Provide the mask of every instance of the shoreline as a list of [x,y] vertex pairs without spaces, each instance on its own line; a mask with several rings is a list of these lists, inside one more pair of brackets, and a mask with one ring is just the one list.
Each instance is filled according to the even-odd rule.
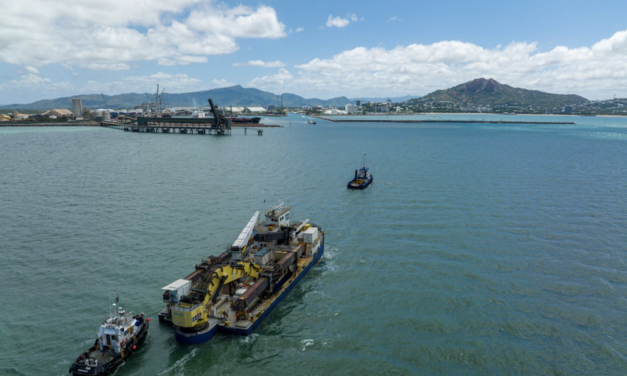
[[48,122],[0,122],[0,127],[76,127],[81,126],[96,127],[100,126],[100,122],[96,121],[80,121],[76,122],[66,122],[62,123]]
[[382,120],[366,119],[332,119],[321,117],[318,118],[331,122],[348,123],[410,123],[414,124],[429,123],[438,123],[473,124],[545,124],[568,125],[575,125],[575,122],[536,121],[520,121],[498,120],[450,120],[446,119],[436,120],[398,120],[386,119]]
[[[592,116],[586,115],[564,114],[510,114],[488,113],[450,113],[444,112],[440,113],[436,112],[422,112],[418,113],[408,114],[386,113],[381,113],[369,115],[356,114],[352,115],[330,115],[333,116],[339,116],[337,117],[346,116],[365,117],[374,116],[378,117],[383,116],[414,116],[437,115],[460,115],[495,116],[506,116],[510,117],[515,116],[536,116],[540,117],[545,116],[551,116],[556,117],[560,116],[567,117],[585,117],[606,117],[627,118],[627,115],[596,115]],[[310,115],[308,116],[323,118],[322,116],[316,115]]]

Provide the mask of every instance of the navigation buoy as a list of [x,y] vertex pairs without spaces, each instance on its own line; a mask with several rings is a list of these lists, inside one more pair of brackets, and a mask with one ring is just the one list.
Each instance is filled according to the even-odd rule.
[[147,318],[147,322],[150,322],[152,320],[149,318]]

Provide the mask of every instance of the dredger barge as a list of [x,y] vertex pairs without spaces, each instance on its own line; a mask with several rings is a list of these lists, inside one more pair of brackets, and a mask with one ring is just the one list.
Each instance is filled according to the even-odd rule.
[[321,258],[324,251],[324,233],[320,227],[307,221],[290,224],[290,207],[281,203],[265,212],[265,220],[260,220],[260,213],[256,212],[231,247],[219,256],[201,260],[193,273],[164,287],[163,297],[166,307],[159,316],[160,322],[171,323],[175,326],[176,339],[181,343],[196,344],[208,341],[218,332],[239,335],[247,335],[253,332],[292,289]]

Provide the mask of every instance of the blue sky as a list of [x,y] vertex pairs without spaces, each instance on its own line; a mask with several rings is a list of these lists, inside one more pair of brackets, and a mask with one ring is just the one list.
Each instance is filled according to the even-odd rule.
[[137,2],[118,0],[96,2],[88,0],[0,0],[4,15],[0,21],[0,103],[26,103],[41,99],[93,93],[153,92],[158,83],[169,92],[199,91],[238,84],[279,94],[287,92],[307,97],[329,98],[339,96],[357,97],[421,95],[480,77],[493,78],[504,84],[556,93],[579,94],[593,100],[627,95],[627,1],[555,1],[330,1],[302,2],[282,0],[260,2],[244,1],[173,0]]

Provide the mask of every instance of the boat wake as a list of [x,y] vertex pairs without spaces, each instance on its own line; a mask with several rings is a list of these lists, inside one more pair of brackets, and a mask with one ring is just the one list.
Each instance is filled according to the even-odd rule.
[[302,347],[302,351],[305,351],[308,346],[312,346],[314,344],[314,340],[312,339],[306,339],[301,341]]
[[240,342],[243,344],[253,344],[255,341],[259,336],[260,335],[256,333],[252,333],[252,334],[240,338]]
[[173,365],[158,373],[158,375],[168,375],[166,374],[184,375],[184,366],[191,360],[195,357],[198,351],[198,348],[194,348],[192,351],[174,363]]
[[339,254],[339,248],[327,247],[322,257],[320,265],[323,273],[330,272],[336,273],[339,269],[339,266],[334,259]]

